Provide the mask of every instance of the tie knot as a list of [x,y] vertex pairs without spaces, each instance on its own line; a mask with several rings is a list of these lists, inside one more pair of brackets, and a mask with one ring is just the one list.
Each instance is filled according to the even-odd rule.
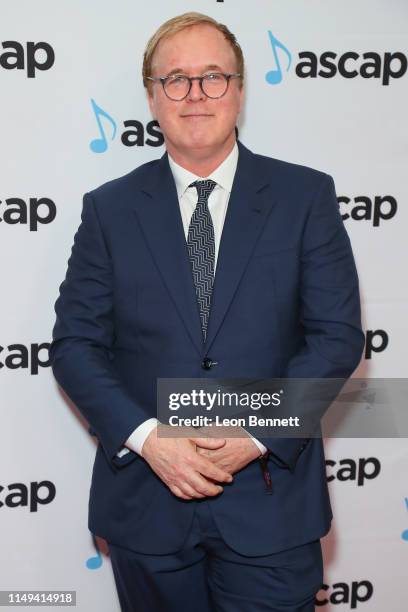
[[196,187],[199,200],[203,200],[207,201],[211,193],[215,187],[217,183],[210,179],[205,179],[203,180],[195,181],[188,186],[191,187]]

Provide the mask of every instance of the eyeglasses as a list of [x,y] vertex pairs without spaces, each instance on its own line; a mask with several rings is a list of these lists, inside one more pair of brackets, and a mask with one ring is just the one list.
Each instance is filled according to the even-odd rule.
[[202,76],[189,77],[185,75],[177,74],[165,77],[145,77],[149,80],[156,82],[161,82],[165,95],[170,99],[174,101],[180,101],[187,97],[191,89],[193,80],[198,80],[200,85],[201,91],[208,97],[212,99],[222,98],[227,91],[229,84],[231,78],[237,78],[242,76],[238,73],[223,73],[215,72],[213,73],[208,73]]

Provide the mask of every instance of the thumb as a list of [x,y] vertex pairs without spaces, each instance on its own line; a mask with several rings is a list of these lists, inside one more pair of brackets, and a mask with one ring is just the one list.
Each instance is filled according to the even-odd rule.
[[226,442],[225,438],[219,438],[199,437],[194,438],[190,438],[196,445],[203,448],[212,449],[216,449],[220,448],[224,446]]

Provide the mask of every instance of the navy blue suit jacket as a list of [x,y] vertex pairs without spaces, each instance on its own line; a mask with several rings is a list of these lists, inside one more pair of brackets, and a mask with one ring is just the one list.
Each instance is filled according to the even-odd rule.
[[[201,325],[174,180],[166,154],[84,195],[82,218],[56,305],[57,318],[50,352],[54,376],[85,417],[98,440],[90,493],[89,528],[110,542],[141,552],[162,554],[176,551],[183,545],[197,502],[182,500],[171,493],[141,456],[131,452],[119,459],[116,455],[136,426],[156,414],[156,381],[157,377],[276,378],[347,378],[357,366],[365,343],[361,329],[358,280],[349,239],[340,216],[332,178],[322,172],[255,154],[239,143],[239,158],[220,245],[206,344],[202,343]],[[257,459],[241,470],[219,496],[209,499],[216,522],[228,545],[244,555],[262,555],[293,547],[321,537],[329,530],[332,515],[326,480],[323,448],[321,439],[262,439],[271,452],[269,465],[274,493],[268,496]],[[201,363],[208,356],[218,363],[209,370],[203,370]]]

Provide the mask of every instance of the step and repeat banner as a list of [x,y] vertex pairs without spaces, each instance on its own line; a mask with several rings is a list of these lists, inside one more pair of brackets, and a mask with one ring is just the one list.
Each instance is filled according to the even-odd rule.
[[[1,444],[0,449],[0,590],[76,590],[79,611],[116,612],[119,608],[106,545],[87,530],[88,493],[96,445],[81,415],[54,382],[48,356],[58,288],[64,277],[74,235],[80,221],[83,193],[164,153],[162,132],[150,115],[141,78],[142,55],[147,40],[164,20],[190,10],[201,11],[224,23],[237,35],[246,59],[246,105],[238,127],[241,142],[258,153],[317,168],[333,176],[344,222],[352,243],[359,273],[366,349],[355,376],[373,378],[406,378],[407,318],[406,238],[408,215],[408,171],[407,105],[408,97],[408,4],[403,0],[366,0],[341,2],[322,0],[230,0],[219,1],[137,0],[51,0],[7,2],[0,0],[0,122],[1,144],[0,187],[0,244],[1,266],[0,337]],[[404,438],[350,439],[325,439],[327,474],[335,517],[331,531],[324,540],[325,576],[315,607],[326,611],[401,612],[407,600],[408,534],[408,443]]]

